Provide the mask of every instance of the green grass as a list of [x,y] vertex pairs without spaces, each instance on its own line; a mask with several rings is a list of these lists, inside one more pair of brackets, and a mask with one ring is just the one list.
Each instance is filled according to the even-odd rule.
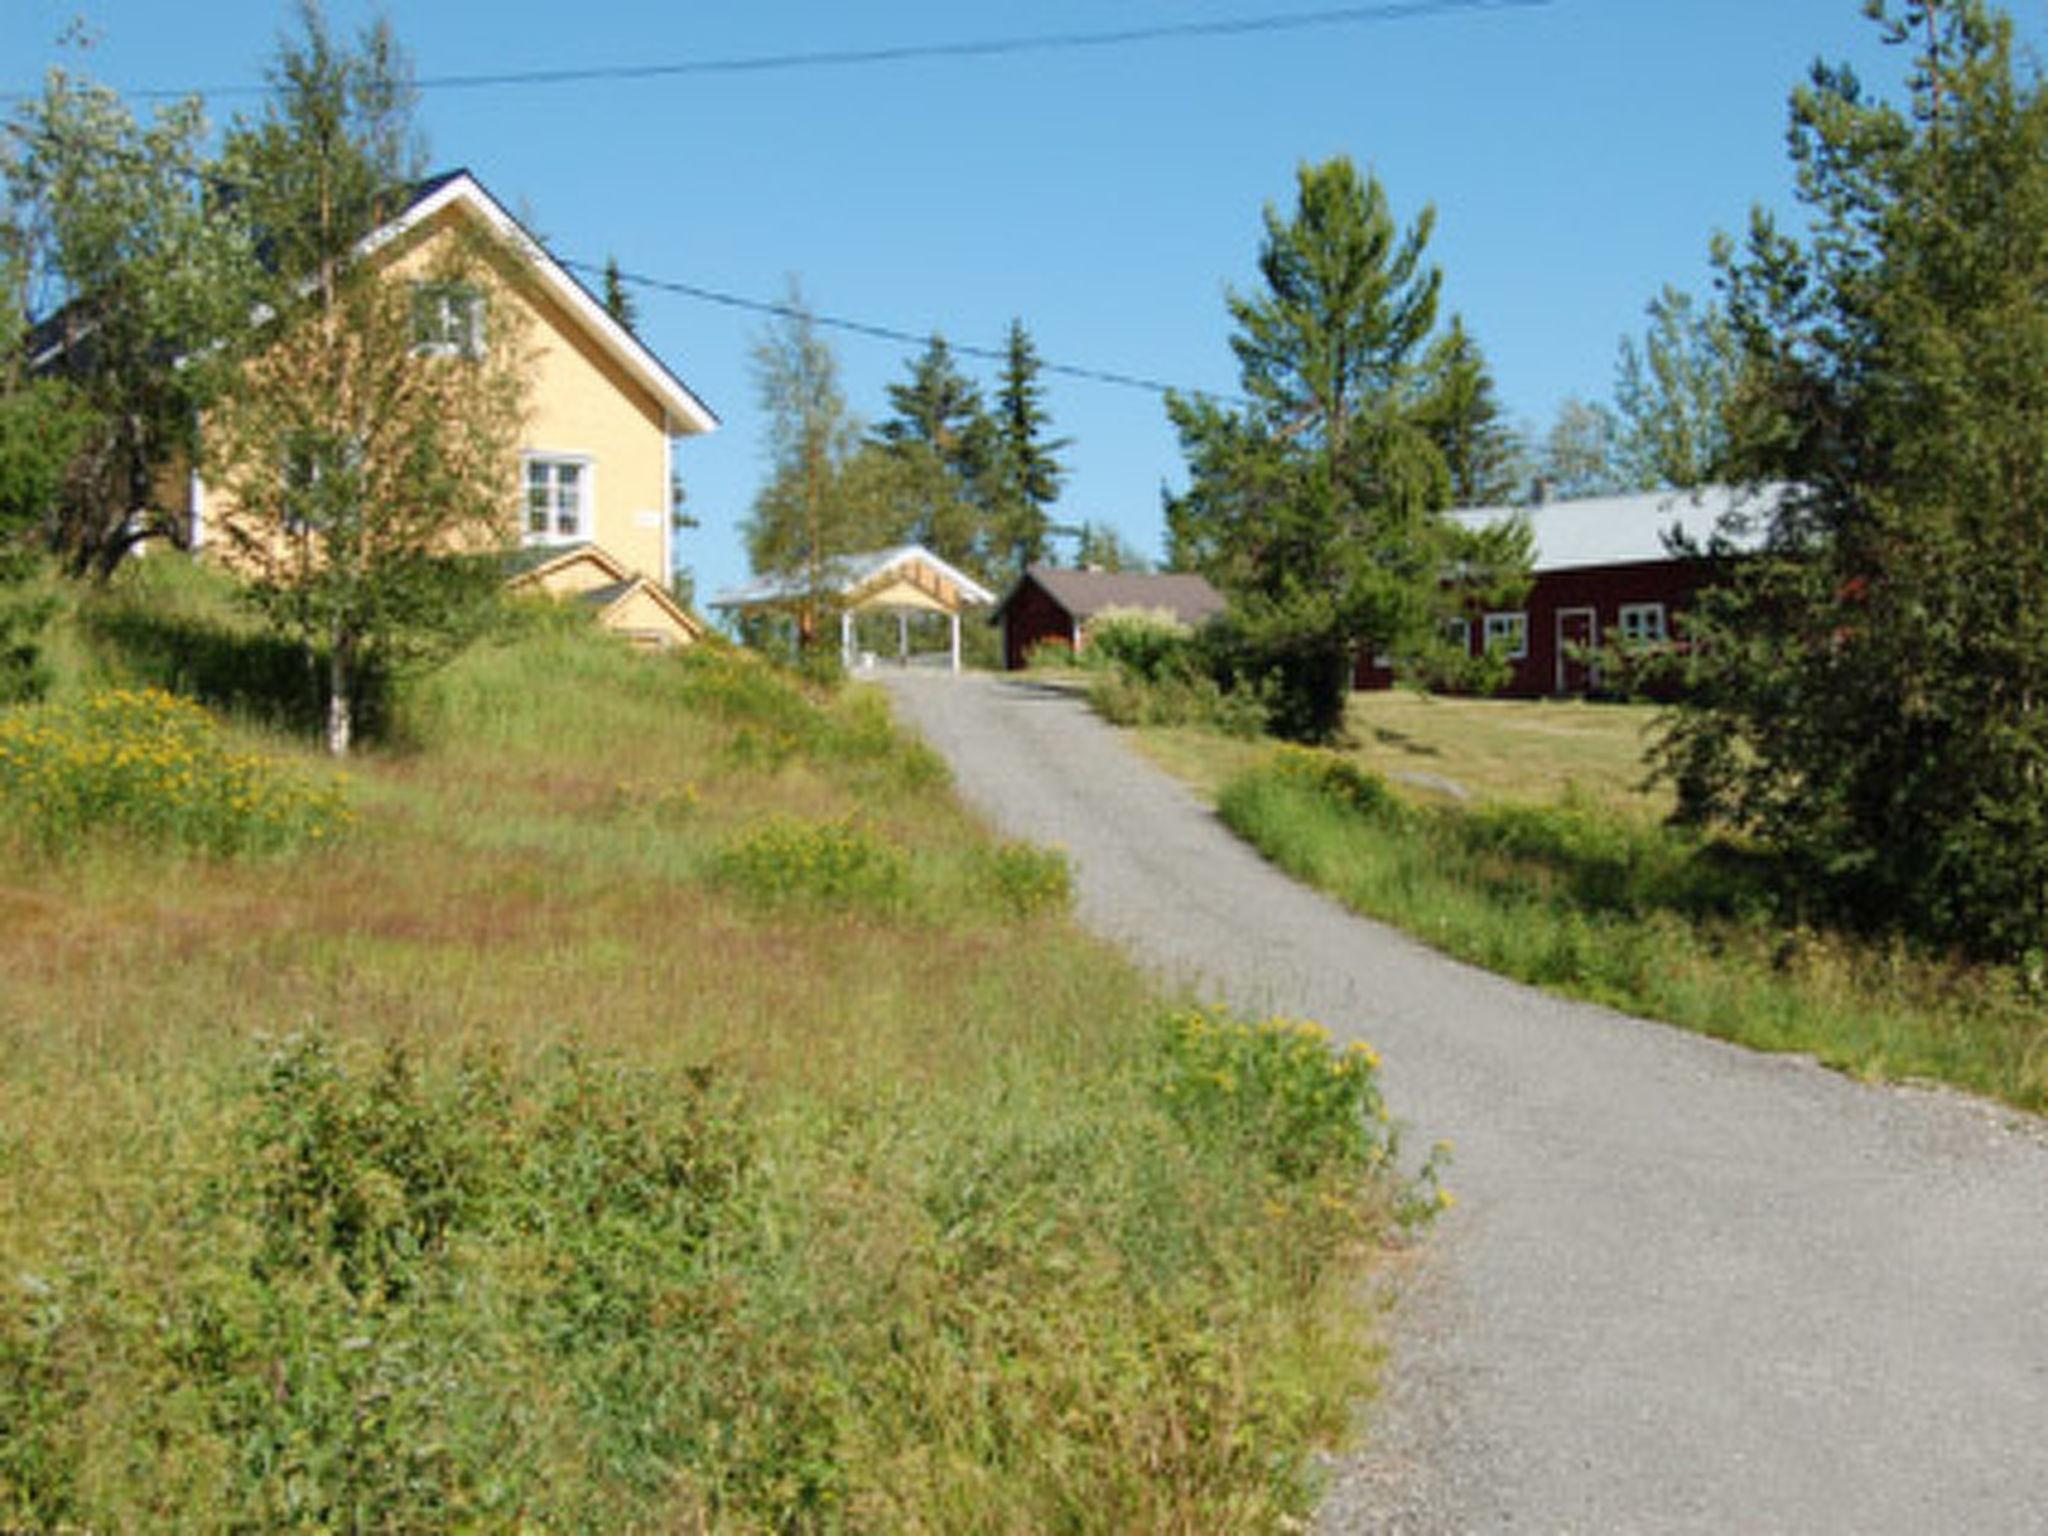
[[[1456,799],[1444,786],[1453,784],[1470,800],[1549,804],[1568,792],[1584,800],[1624,810],[1661,815],[1671,804],[1667,790],[1646,788],[1643,756],[1658,711],[1652,706],[1577,701],[1465,699],[1394,690],[1354,694],[1347,709],[1345,754],[1387,779],[1407,798],[1425,802]],[[1137,742],[1148,755],[1213,798],[1222,786],[1261,758],[1260,744],[1221,738],[1209,731],[1179,729],[1140,731]]]
[[[1217,797],[1224,821],[1280,866],[1373,917],[1398,925],[1452,954],[1516,978],[1768,1050],[1800,1051],[1864,1078],[1949,1083],[2036,1113],[2048,1110],[2048,1029],[2038,996],[2015,971],[1959,963],[1781,923],[1756,872],[1735,852],[1581,794],[1547,806],[1507,798],[1468,807],[1412,803],[1390,792],[1359,794],[1356,758],[1282,749],[1235,773]],[[1218,743],[1218,756],[1238,761],[1237,747]],[[1469,760],[1447,742],[1448,759]]]
[[[1360,1277],[1433,1189],[1399,1177],[1369,1061],[1331,1056],[1301,1030],[1189,1019],[1068,918],[1065,865],[1043,851],[992,842],[954,803],[939,761],[895,732],[871,690],[821,697],[742,657],[639,658],[570,624],[534,621],[394,701],[390,747],[350,769],[353,822],[333,845],[249,858],[94,836],[56,856],[20,843],[0,863],[0,1526],[97,1529],[1282,1530],[1313,1500],[1313,1448],[1340,1436],[1371,1377]],[[83,639],[62,671],[69,691],[123,680],[119,647]],[[309,775],[321,772],[294,740],[244,725],[236,738]],[[180,622],[206,630],[203,595]]]

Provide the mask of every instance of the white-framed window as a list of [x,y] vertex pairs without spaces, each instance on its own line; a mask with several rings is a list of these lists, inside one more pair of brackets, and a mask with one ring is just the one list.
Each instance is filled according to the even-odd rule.
[[1442,620],[1441,633],[1446,644],[1462,654],[1470,655],[1471,629],[1470,620],[1464,617],[1453,617]]
[[1622,604],[1619,610],[1619,630],[1624,641],[1645,644],[1662,643],[1667,637],[1667,621],[1665,605],[1661,603]]
[[565,543],[586,540],[592,536],[594,472],[589,459],[575,456],[530,454],[524,458],[524,538],[527,543]]
[[325,531],[345,521],[360,492],[364,453],[360,440],[309,430],[293,433],[287,444],[282,470],[284,529],[289,535],[302,536]]
[[1510,659],[1524,659],[1528,653],[1526,612],[1489,612],[1484,619],[1484,647],[1490,652],[1497,649]]
[[413,326],[416,350],[428,355],[473,358],[481,356],[486,346],[486,296],[475,284],[451,280],[416,281],[412,288]]

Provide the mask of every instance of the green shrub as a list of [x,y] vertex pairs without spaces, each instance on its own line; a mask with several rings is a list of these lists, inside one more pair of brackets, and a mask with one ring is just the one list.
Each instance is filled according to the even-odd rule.
[[1072,898],[1071,868],[1065,854],[1023,841],[1007,841],[991,845],[982,856],[982,877],[1000,906],[1021,917],[1066,910]]
[[1403,803],[1396,798],[1384,778],[1336,751],[1288,744],[1277,749],[1268,761],[1268,772],[1277,783],[1299,789],[1320,798],[1345,811],[1373,819],[1396,820],[1406,811]]
[[1169,612],[1131,609],[1109,609],[1096,616],[1087,626],[1082,657],[1086,665],[1118,667],[1148,684],[1190,675],[1193,668],[1192,630]]
[[881,914],[899,906],[908,891],[909,864],[902,851],[851,819],[817,821],[780,815],[767,818],[743,830],[718,852],[712,869],[716,881],[748,902],[767,909],[803,908],[821,911],[867,909]]
[[1304,1183],[1332,1174],[1361,1177],[1390,1167],[1398,1150],[1396,1136],[1379,1091],[1377,1055],[1361,1041],[1333,1053],[1328,1032],[1314,1023],[1276,1018],[1250,1024],[1208,1010],[1192,1009],[1170,1014],[1163,1023],[1159,1049],[1158,1097],[1176,1122],[1197,1138],[1220,1139],[1281,1183]]
[[316,783],[266,757],[233,751],[205,710],[159,690],[99,692],[75,701],[24,707],[0,716],[0,806],[17,837],[47,852],[69,851],[91,836],[113,831],[148,845],[225,855],[277,851],[333,840],[350,824],[344,791],[338,782]]

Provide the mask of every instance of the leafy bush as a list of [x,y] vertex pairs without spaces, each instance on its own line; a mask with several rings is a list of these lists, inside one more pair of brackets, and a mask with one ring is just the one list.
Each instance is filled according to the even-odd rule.
[[1113,608],[1104,611],[1087,624],[1082,658],[1089,664],[1115,666],[1146,682],[1158,682],[1170,677],[1185,677],[1193,671],[1193,631],[1173,615],[1164,611]]
[[1072,898],[1071,868],[1064,854],[1026,842],[1010,841],[993,844],[982,858],[983,877],[999,905],[1021,917],[1065,910]]
[[1370,818],[1397,819],[1405,809],[1382,777],[1336,751],[1287,744],[1275,751],[1269,761],[1269,772],[1276,782],[1304,790],[1350,812]]
[[277,851],[335,839],[351,822],[343,790],[337,782],[315,783],[266,757],[233,751],[204,709],[159,690],[97,692],[77,701],[25,707],[0,717],[0,802],[16,834],[47,852],[67,851],[93,835],[113,831],[150,845],[225,855]]
[[859,908],[884,913],[901,903],[908,888],[909,864],[903,852],[852,820],[817,821],[773,815],[744,830],[719,851],[713,866],[716,881],[746,900],[767,909],[849,910]]
[[1307,1182],[1334,1172],[1358,1176],[1390,1165],[1396,1151],[1395,1137],[1377,1085],[1378,1056],[1361,1041],[1333,1054],[1328,1032],[1314,1023],[1276,1018],[1249,1024],[1203,1009],[1172,1013],[1162,1022],[1158,1098],[1178,1124],[1193,1137],[1221,1140],[1279,1182]]

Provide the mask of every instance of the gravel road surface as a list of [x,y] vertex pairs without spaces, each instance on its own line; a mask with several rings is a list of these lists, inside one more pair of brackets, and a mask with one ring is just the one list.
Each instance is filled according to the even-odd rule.
[[1364,1451],[1340,1466],[1320,1521],[1325,1531],[2048,1533],[2048,1139],[2040,1123],[1946,1092],[1862,1086],[1795,1058],[1755,1054],[1594,1007],[1563,1002],[1445,959],[1292,883],[1234,840],[1187,791],[1147,765],[1072,698],[1024,680],[885,673],[899,713],[951,762],[964,796],[1005,832],[1064,847],[1074,862],[1082,917],[1167,976],[1192,980],[1240,1007],[1309,1016],[1382,1050],[1389,1099],[1419,1148],[1441,1137],[1456,1144],[1447,1182],[1460,1199],[1400,1289],[1390,1382]]

